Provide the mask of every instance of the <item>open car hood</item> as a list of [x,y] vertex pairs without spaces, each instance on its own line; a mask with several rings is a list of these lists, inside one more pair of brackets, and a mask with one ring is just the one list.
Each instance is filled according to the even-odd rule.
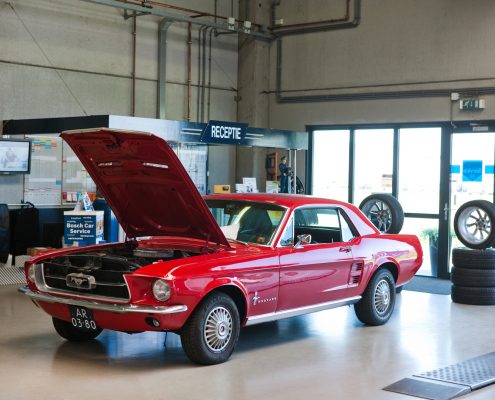
[[104,128],[64,132],[60,135],[74,151],[92,178],[110,206],[123,229],[129,238],[148,236],[175,236],[193,238],[228,246],[228,242],[203,199],[178,158],[173,151],[163,139],[148,133],[117,130]]

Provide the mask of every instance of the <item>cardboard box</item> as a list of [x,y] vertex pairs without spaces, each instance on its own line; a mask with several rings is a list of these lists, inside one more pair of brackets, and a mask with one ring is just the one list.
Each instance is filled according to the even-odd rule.
[[231,189],[230,185],[214,185],[214,193],[217,194],[231,193]]
[[50,250],[54,248],[48,247],[34,247],[32,248],[27,248],[27,255],[32,256],[36,255],[44,251]]

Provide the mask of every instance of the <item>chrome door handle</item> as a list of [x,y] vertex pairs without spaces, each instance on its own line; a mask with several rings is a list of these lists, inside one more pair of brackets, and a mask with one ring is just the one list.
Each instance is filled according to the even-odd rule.
[[340,247],[339,250],[339,252],[343,252],[348,253],[352,250],[348,247]]

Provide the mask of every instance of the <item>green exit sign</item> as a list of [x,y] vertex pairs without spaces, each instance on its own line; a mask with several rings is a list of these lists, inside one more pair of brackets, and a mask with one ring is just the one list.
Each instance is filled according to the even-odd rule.
[[463,110],[481,110],[485,108],[485,100],[481,99],[482,100],[476,99],[461,99],[460,102],[460,109]]

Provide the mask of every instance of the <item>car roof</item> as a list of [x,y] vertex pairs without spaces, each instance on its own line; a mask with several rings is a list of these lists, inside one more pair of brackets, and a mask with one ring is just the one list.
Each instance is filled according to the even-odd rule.
[[349,203],[331,199],[316,197],[308,195],[280,194],[258,193],[230,193],[228,194],[216,194],[204,196],[205,199],[226,199],[250,201],[264,202],[277,204],[285,207],[292,208],[298,207],[303,205],[320,204],[327,204],[349,206]]

